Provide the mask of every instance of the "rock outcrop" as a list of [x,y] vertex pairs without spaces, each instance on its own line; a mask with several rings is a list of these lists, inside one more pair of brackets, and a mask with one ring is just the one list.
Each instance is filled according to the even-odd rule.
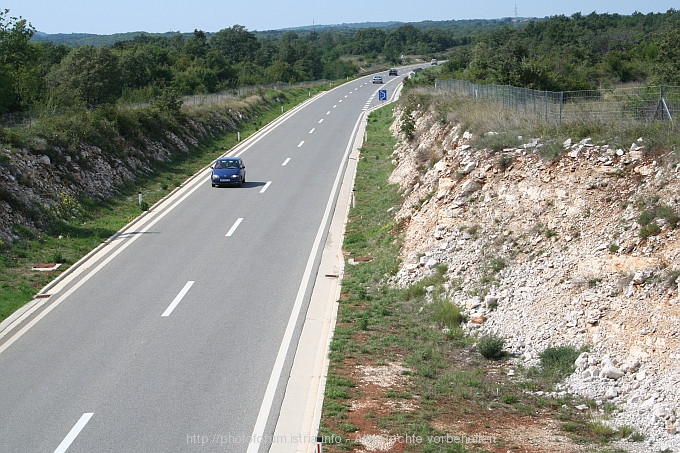
[[157,165],[191,153],[199,143],[238,129],[238,123],[252,116],[252,111],[265,106],[265,101],[256,96],[238,102],[241,110],[232,109],[227,105],[221,110],[215,106],[210,112],[194,111],[196,116],[186,115],[179,120],[174,131],[154,132],[144,136],[125,137],[118,135],[113,136],[110,150],[82,141],[65,147],[54,144],[44,138],[33,138],[28,145],[18,148],[0,144],[0,241],[8,243],[16,239],[16,226],[39,232],[46,230],[52,222],[79,215],[77,200],[84,197],[94,200],[103,200],[118,193],[123,185],[132,183],[141,176],[152,174]]
[[[611,402],[619,409],[608,423],[632,426],[648,437],[643,449],[680,449],[680,436],[674,435],[676,419],[680,414],[680,311],[677,279],[680,274],[680,234],[675,219],[653,214],[661,208],[669,213],[679,212],[680,166],[668,155],[649,155],[643,137],[623,150],[587,140],[560,142],[563,152],[550,161],[541,157],[543,141],[526,138],[523,146],[496,152],[471,146],[473,136],[455,124],[436,122],[428,112],[420,112],[415,142],[400,141],[393,157],[397,166],[390,179],[404,191],[404,203],[396,217],[407,225],[400,269],[393,282],[404,287],[423,278],[440,265],[447,265],[447,297],[467,311],[469,332],[490,333],[503,337],[514,361],[527,366],[537,365],[540,352],[551,346],[589,347],[576,361],[577,369],[557,390],[595,399],[598,403]],[[422,173],[423,155],[434,163]],[[639,221],[644,213],[652,218],[646,228]],[[392,127],[398,135],[399,119]]]

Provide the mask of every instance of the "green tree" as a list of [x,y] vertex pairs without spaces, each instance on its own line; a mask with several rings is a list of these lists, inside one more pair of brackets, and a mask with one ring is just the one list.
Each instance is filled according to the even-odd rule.
[[260,44],[257,39],[256,35],[248,31],[242,25],[234,25],[234,26],[220,30],[212,36],[209,42],[210,47],[216,50],[226,58],[235,63],[254,59],[257,53],[260,48]]
[[422,33],[414,25],[402,25],[392,32],[388,34],[385,40],[385,46],[395,50],[398,54],[409,53],[413,53],[422,37]]
[[183,49],[183,53],[187,54],[191,59],[201,58],[205,56],[209,49],[205,32],[196,29],[191,37],[188,38],[184,43]]
[[29,41],[36,31],[25,19],[8,16],[9,9],[0,10],[0,114],[27,109],[35,99],[40,90],[41,82],[38,70],[38,59],[37,46]]
[[246,61],[236,65],[238,85],[241,86],[248,86],[266,83],[264,74],[265,70],[263,67],[249,61]]
[[60,105],[71,105],[82,103],[88,106],[94,106],[114,102],[120,97],[122,90],[121,73],[118,63],[118,58],[109,48],[103,47],[83,46],[72,51],[48,74],[48,82],[50,86],[54,102]]
[[379,54],[385,46],[386,38],[386,33],[382,30],[375,28],[359,29],[352,38],[349,49],[352,54]]
[[266,83],[279,82],[291,82],[295,81],[295,72],[291,65],[283,61],[277,60],[272,65],[265,69],[264,74],[265,79]]
[[121,80],[124,87],[131,88],[142,88],[152,84],[160,86],[164,86],[172,80],[172,63],[168,51],[155,44],[145,44],[126,49],[118,52],[119,64],[121,72]]
[[680,21],[677,20],[669,23],[666,29],[662,32],[658,41],[658,49],[657,62],[654,73],[654,80],[657,84],[680,85]]

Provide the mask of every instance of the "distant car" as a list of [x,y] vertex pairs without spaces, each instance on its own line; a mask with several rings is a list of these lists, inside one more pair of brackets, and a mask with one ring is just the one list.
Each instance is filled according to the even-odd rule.
[[381,77],[383,76],[375,75],[372,80],[375,85],[377,83],[382,84],[383,82],[383,78]]
[[438,65],[438,60],[436,59],[432,59],[431,61],[431,65]]
[[236,185],[242,187],[246,180],[246,172],[244,163],[240,157],[224,157],[217,159],[213,166],[211,166],[212,171],[211,176],[211,180],[212,186]]
[[389,76],[397,76],[398,74],[398,70],[393,68],[389,70],[388,73]]

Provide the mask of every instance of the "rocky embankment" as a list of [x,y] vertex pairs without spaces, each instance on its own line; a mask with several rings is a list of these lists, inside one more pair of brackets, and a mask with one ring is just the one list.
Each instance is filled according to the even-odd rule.
[[77,145],[59,146],[51,143],[49,138],[38,136],[31,139],[28,145],[19,148],[0,144],[0,242],[12,242],[16,237],[16,225],[36,231],[43,231],[53,221],[78,215],[76,200],[82,196],[94,200],[102,200],[116,194],[122,185],[132,183],[141,176],[153,173],[156,165],[190,153],[198,144],[227,132],[237,130],[240,122],[250,117],[253,111],[267,105],[258,95],[241,101],[233,109],[228,105],[205,112],[196,109],[182,117],[174,131],[141,133],[131,139],[120,136],[113,136],[110,150],[81,141]]
[[[643,137],[623,150],[586,140],[563,142],[564,152],[553,162],[540,158],[542,141],[528,138],[525,145],[498,153],[470,146],[471,134],[450,123],[443,125],[426,112],[419,112],[414,142],[401,141],[393,155],[397,167],[390,179],[404,190],[404,204],[396,216],[407,224],[401,267],[394,283],[405,286],[424,277],[440,264],[447,264],[448,298],[466,309],[469,319],[467,330],[495,334],[506,339],[506,348],[512,355],[509,372],[517,365],[538,365],[538,355],[549,346],[589,347],[576,361],[577,369],[558,390],[590,398],[602,406],[609,402],[618,409],[605,423],[628,425],[647,437],[643,443],[626,442],[622,448],[633,451],[680,450],[680,435],[675,434],[676,417],[680,417],[680,314],[677,277],[680,273],[680,230],[664,216],[654,217],[654,235],[642,231],[640,215],[679,209],[680,167],[671,155],[649,156]],[[418,172],[427,158],[435,162],[426,173]],[[398,120],[393,127],[396,135],[400,124]]]

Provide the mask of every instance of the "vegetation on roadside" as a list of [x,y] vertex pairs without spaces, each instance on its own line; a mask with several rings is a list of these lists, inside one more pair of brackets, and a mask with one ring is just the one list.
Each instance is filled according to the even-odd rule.
[[[240,99],[233,105],[215,105],[207,107],[186,108],[176,114],[152,107],[120,113],[123,117],[107,118],[105,112],[79,115],[71,118],[69,127],[59,128],[66,118],[49,118],[35,126],[45,141],[49,138],[66,152],[77,145],[81,139],[107,147],[115,154],[115,145],[122,136],[127,140],[142,140],[166,129],[171,130],[185,120],[208,121],[210,117],[223,116],[232,108],[237,108],[246,113],[236,129],[214,138],[204,136],[204,141],[186,153],[176,153],[170,161],[153,161],[150,173],[139,173],[134,181],[116,189],[115,195],[100,199],[78,198],[67,193],[57,194],[59,201],[49,212],[41,211],[42,207],[33,207],[45,226],[41,231],[15,224],[13,233],[16,238],[11,244],[0,241],[0,322],[33,298],[36,293],[70,266],[105,241],[126,224],[141,214],[145,207],[151,206],[174,190],[192,175],[238,143],[238,132],[243,140],[280,115],[282,107],[286,111],[324,89],[325,85],[312,88],[261,93],[263,101],[249,105]],[[42,263],[62,263],[61,267],[54,271],[33,271],[32,266]],[[36,137],[31,138],[17,137],[24,146],[35,146]],[[141,192],[143,203],[140,207],[138,196]],[[76,142],[69,142],[74,134]]]
[[624,16],[616,14],[582,14],[516,21],[511,18],[482,21],[429,21],[412,24],[378,24],[374,26],[332,27],[255,33],[240,25],[228,26],[214,33],[196,29],[193,33],[119,35],[113,42],[94,36],[78,36],[69,47],[60,36],[51,41],[31,26],[29,18],[13,17],[8,9],[0,11],[0,115],[35,111],[161,99],[172,93],[181,95],[213,93],[256,85],[352,77],[363,72],[385,69],[416,56],[421,62],[435,56],[445,61],[442,75],[471,81],[555,91],[592,89],[634,83],[640,84],[679,85],[680,12],[673,9],[664,12]]
[[[409,88],[400,101],[400,108],[410,115],[402,133],[407,133],[410,141],[418,136],[413,126],[418,119],[419,112],[430,110],[444,123],[456,123],[461,125],[461,129],[474,134],[470,144],[479,149],[487,149],[499,154],[499,160],[508,159],[503,157],[503,149],[521,146],[536,138],[541,138],[541,146],[538,151],[542,158],[548,162],[552,161],[566,151],[563,144],[567,139],[577,142],[588,138],[592,144],[606,144],[612,148],[628,149],[642,137],[644,141],[644,152],[652,155],[661,154],[659,158],[680,161],[680,156],[677,151],[680,147],[680,124],[676,121],[659,121],[646,124],[631,124],[626,120],[597,123],[588,123],[576,122],[557,125],[538,122],[533,118],[524,116],[488,100],[464,96],[443,90],[433,90],[428,78],[420,75],[409,82]],[[511,161],[500,162],[501,168],[509,166]],[[424,163],[428,161],[428,156],[424,156]]]
[[[409,24],[386,30],[372,28],[339,34],[286,32],[264,39],[236,25],[210,36],[199,30],[185,36],[141,36],[105,47],[86,45],[77,48],[31,41],[35,31],[26,20],[9,17],[6,9],[0,16],[0,114],[19,114],[33,109],[57,113],[37,123],[36,129],[0,128],[0,143],[48,152],[53,143],[67,150],[83,143],[102,146],[112,158],[125,151],[116,137],[132,141],[179,128],[182,120],[181,95],[214,92],[263,83],[351,77],[367,67],[376,70],[399,63],[402,51],[420,56],[439,54],[448,62],[413,79],[401,106],[410,115],[400,131],[410,140],[417,140],[416,113],[431,106],[438,122],[463,121],[463,129],[475,133],[475,146],[497,152],[501,169],[513,165],[502,150],[525,143],[526,137],[539,137],[545,142],[539,153],[548,162],[561,155],[565,138],[586,139],[624,148],[644,136],[647,154],[666,150],[661,159],[678,159],[674,152],[680,144],[677,121],[638,125],[585,123],[541,125],[492,104],[430,91],[434,79],[450,77],[545,90],[571,90],[630,83],[679,84],[680,13],[674,10],[661,14],[561,16],[539,21],[487,28],[478,34],[457,34],[449,30],[422,30]],[[407,446],[412,451],[464,451],[485,445],[442,444],[430,440],[451,434],[489,433],[494,424],[533,422],[547,418],[558,420],[565,435],[596,450],[606,449],[606,443],[614,439],[643,440],[644,436],[625,427],[614,430],[596,417],[615,409],[534,391],[549,391],[572,370],[577,351],[568,346],[542,352],[540,366],[507,377],[508,362],[502,337],[470,337],[462,327],[466,317],[445,297],[446,268],[440,266],[432,276],[407,288],[396,287],[391,279],[396,272],[405,221],[395,222],[393,212],[402,199],[396,188],[387,183],[395,143],[387,128],[394,121],[389,107],[369,116],[369,140],[362,149],[356,183],[357,206],[351,209],[344,246],[348,256],[372,256],[374,260],[345,268],[337,329],[332,342],[321,433],[342,441],[324,448],[329,452],[349,450],[356,446],[356,433],[386,433],[423,439]],[[154,173],[118,189],[121,196],[97,201],[59,193],[60,201],[47,217],[49,229],[39,232],[17,225],[13,233],[18,238],[12,245],[0,243],[0,320],[27,301],[58,273],[35,273],[29,266],[42,262],[61,262],[69,266],[236,142],[235,133],[206,141],[186,155],[154,166]],[[401,363],[403,384],[368,396],[382,403],[367,411],[352,406],[367,390],[353,373],[355,364],[383,365]],[[652,203],[639,220],[642,236],[653,235],[660,220],[677,225],[677,214]],[[253,111],[253,121],[240,123],[242,138],[280,114],[278,109],[264,108]],[[482,285],[493,285],[506,262],[490,259]],[[307,90],[281,97],[285,107],[307,97]],[[439,156],[421,153],[421,171],[434,164]],[[512,439],[496,438],[496,445],[511,450],[519,448]],[[122,103],[152,100],[150,107],[130,109]],[[191,113],[208,117],[224,113],[209,108]],[[40,217],[34,206],[25,206],[28,216]],[[137,193],[142,192],[145,205],[138,205]],[[574,409],[579,402],[589,410]],[[472,225],[469,234],[479,234]]]
[[[356,181],[356,206],[350,209],[344,246],[345,257],[370,255],[374,260],[345,267],[336,331],[331,346],[329,371],[319,435],[334,441],[323,446],[326,452],[358,451],[368,436],[407,443],[405,450],[413,452],[443,452],[487,451],[500,446],[508,450],[522,448],[512,439],[493,435],[495,426],[509,426],[553,418],[565,437],[594,451],[612,451],[607,445],[614,440],[642,441],[645,437],[628,427],[613,430],[603,421],[612,407],[601,408],[594,403],[551,392],[556,384],[573,371],[575,359],[581,351],[568,346],[547,349],[540,355],[540,366],[526,370],[512,364],[503,349],[504,339],[495,336],[471,337],[461,326],[467,321],[461,309],[446,299],[447,266],[440,266],[427,278],[404,288],[397,286],[393,278],[399,266],[397,258],[406,221],[396,222],[393,214],[401,202],[398,187],[388,184],[387,179],[393,169],[392,154],[396,140],[388,130],[393,121],[392,109],[387,107],[371,113],[368,123],[368,141],[362,146]],[[360,373],[367,367],[388,367],[390,363],[405,367],[397,376],[397,384],[382,388]],[[447,436],[471,436],[476,434],[493,436],[493,444],[452,442],[441,444]],[[507,376],[507,367],[517,368],[516,376]],[[502,269],[502,264],[496,263],[489,268]],[[587,410],[576,409],[578,405],[586,406]]]

